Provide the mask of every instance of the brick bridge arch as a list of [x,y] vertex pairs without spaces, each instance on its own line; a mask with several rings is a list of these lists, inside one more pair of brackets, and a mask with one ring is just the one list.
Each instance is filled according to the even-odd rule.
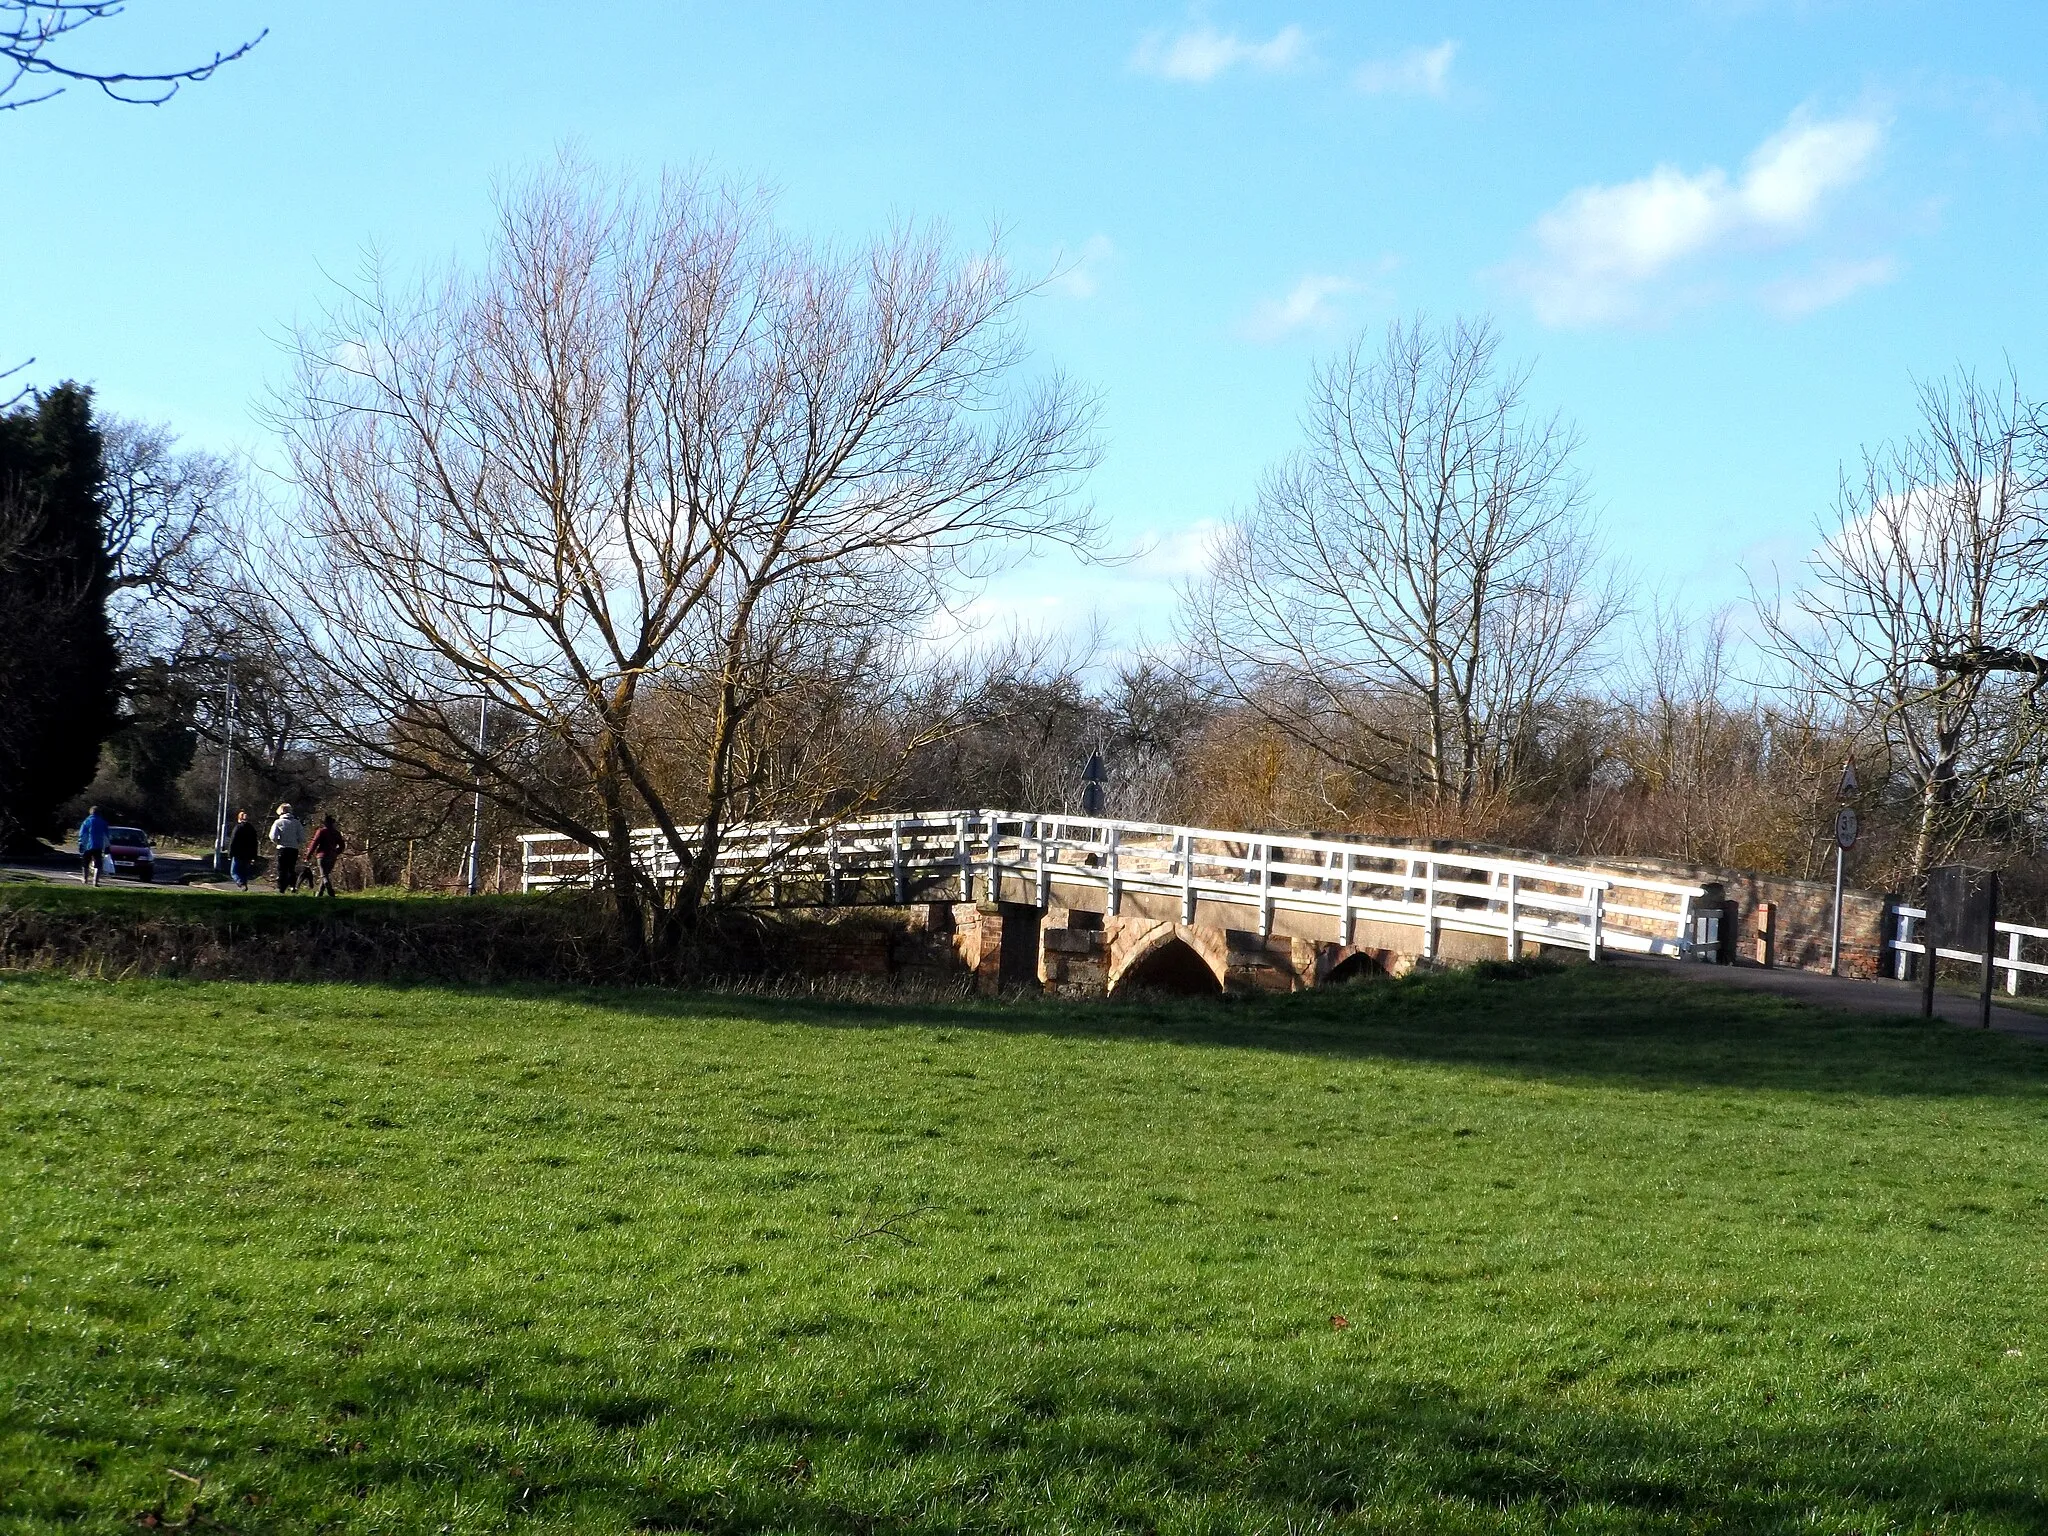
[[1135,974],[1141,978],[1149,968],[1177,947],[1200,962],[1217,992],[1223,991],[1227,983],[1229,960],[1224,934],[1217,928],[1199,928],[1162,920],[1139,925],[1121,925],[1109,941],[1107,990],[1115,997]]

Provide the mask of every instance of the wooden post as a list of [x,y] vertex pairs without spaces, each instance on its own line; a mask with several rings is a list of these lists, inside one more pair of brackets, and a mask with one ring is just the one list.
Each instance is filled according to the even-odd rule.
[[2006,988],[2008,995],[2017,995],[2019,990],[2019,980],[2020,974],[2017,965],[2021,957],[2022,936],[2016,931],[2009,935],[2008,958],[2013,964],[2007,969]]
[[1191,833],[1184,831],[1176,836],[1176,842],[1181,852],[1181,870],[1183,883],[1182,902],[1182,921],[1184,925],[1191,925],[1195,922],[1196,904],[1193,870],[1193,838]]
[[1601,954],[1604,898],[1607,885],[1606,881],[1589,881],[1586,886],[1589,910],[1589,926],[1588,952],[1590,960],[1599,961]]
[[1764,902],[1757,905],[1756,912],[1756,960],[1762,967],[1773,967],[1775,963],[1775,903]]
[[1260,844],[1260,886],[1261,890],[1259,934],[1261,938],[1270,937],[1272,925],[1273,907],[1271,892],[1271,861],[1272,847],[1269,841]]
[[840,866],[837,827],[828,830],[827,861],[827,883],[826,905],[835,906],[839,903],[840,885]]
[[956,816],[957,834],[957,857],[959,888],[959,898],[964,903],[971,903],[974,899],[974,875],[968,846],[967,813],[961,812]]
[[1994,964],[2001,881],[1994,871],[1986,877],[1989,888],[1985,929],[1983,935],[1981,984],[1980,989],[1980,1027],[1988,1031],[1991,1026],[1991,1016],[1994,981]]
[[1431,856],[1425,860],[1423,958],[1434,960],[1437,954],[1437,891],[1436,887],[1437,865],[1435,858]]
[[1938,955],[1935,943],[1933,896],[1931,892],[1923,899],[1929,902],[1925,915],[1919,925],[1919,938],[1922,948],[1920,977],[1921,1003],[1921,1017],[1933,1018]]
[[1036,905],[1042,910],[1048,907],[1050,874],[1047,862],[1047,843],[1044,820],[1038,817],[1033,823],[1035,835],[1037,870],[1036,892],[1037,896]]
[[1506,911],[1508,946],[1508,958],[1510,962],[1517,961],[1522,956],[1519,932],[1519,874],[1511,871],[1508,875],[1508,886],[1506,902]]
[[891,819],[891,853],[892,887],[895,904],[900,906],[907,903],[907,874],[904,861],[901,817]]
[[1343,858],[1340,946],[1348,947],[1352,946],[1355,915],[1354,911],[1353,878],[1355,870],[1355,850],[1346,848]]
[[1001,902],[1001,892],[999,856],[1001,835],[1000,822],[997,814],[990,812],[987,819],[988,883],[987,901]]
[[1107,853],[1108,883],[1106,906],[1107,915],[1114,916],[1118,914],[1120,902],[1119,869],[1120,828],[1114,825],[1109,828]]

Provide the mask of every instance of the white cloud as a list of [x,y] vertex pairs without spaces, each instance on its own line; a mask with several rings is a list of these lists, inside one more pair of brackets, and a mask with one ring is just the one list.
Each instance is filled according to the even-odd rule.
[[1048,285],[1054,292],[1071,299],[1086,300],[1095,297],[1100,290],[1105,273],[1116,254],[1113,242],[1105,235],[1098,233],[1084,241],[1078,252],[1061,254],[1056,273]]
[[1174,35],[1154,31],[1141,40],[1131,62],[1133,69],[1171,80],[1203,84],[1241,66],[1266,74],[1294,70],[1308,61],[1308,37],[1299,25],[1289,24],[1261,43],[1203,24]]
[[1854,117],[1811,123],[1795,123],[1765,142],[1751,157],[1736,194],[1739,210],[1760,227],[1795,232],[1810,223],[1822,199],[1831,191],[1859,180],[1872,163],[1882,142],[1883,129],[1869,117]]
[[1429,48],[1416,47],[1389,58],[1370,60],[1359,66],[1353,76],[1354,86],[1368,94],[1413,95],[1441,98],[1448,94],[1450,69],[1460,46],[1456,40],[1447,40]]
[[1646,306],[1646,286],[1688,260],[1729,248],[1791,242],[1812,231],[1829,196],[1863,178],[1874,162],[1883,140],[1883,126],[1867,115],[1816,121],[1797,118],[1752,153],[1739,180],[1715,166],[1690,175],[1666,164],[1634,182],[1580,188],[1539,219],[1533,232],[1539,255],[1508,268],[1508,278],[1528,295],[1540,320],[1553,325],[1593,324],[1630,318]]
[[1062,552],[1042,555],[1002,573],[956,611],[939,617],[927,634],[934,643],[953,644],[1020,631],[1077,644],[1085,638],[1096,641],[1092,664],[1109,666],[1145,644],[1161,642],[1169,635],[1183,584],[1208,572],[1225,523],[1206,517],[1171,526],[1139,527],[1116,543],[1112,560],[1088,564]]
[[1773,283],[1765,289],[1765,300],[1778,312],[1789,317],[1802,316],[1843,301],[1861,291],[1891,282],[1898,276],[1899,266],[1895,259],[1885,256],[1859,261],[1827,260],[1808,272]]
[[1274,341],[1301,330],[1326,328],[1342,320],[1342,299],[1365,286],[1354,278],[1331,274],[1308,274],[1299,279],[1284,297],[1258,303],[1243,327],[1246,336],[1259,341]]
[[1218,543],[1226,526],[1214,518],[1201,518],[1186,526],[1171,530],[1146,534],[1133,548],[1128,569],[1135,575],[1155,581],[1169,581],[1206,575],[1213,564]]

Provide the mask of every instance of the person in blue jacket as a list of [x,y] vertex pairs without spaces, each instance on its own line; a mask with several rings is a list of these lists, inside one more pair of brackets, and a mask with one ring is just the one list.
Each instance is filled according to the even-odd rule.
[[102,862],[110,840],[110,827],[95,805],[90,807],[78,830],[77,843],[82,862],[81,877],[84,883],[95,886],[101,884]]

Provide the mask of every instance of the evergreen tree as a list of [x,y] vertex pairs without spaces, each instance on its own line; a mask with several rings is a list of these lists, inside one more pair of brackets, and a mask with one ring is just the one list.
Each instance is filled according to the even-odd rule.
[[101,747],[116,723],[117,648],[106,611],[111,572],[105,546],[102,443],[89,389],[67,383],[0,417],[0,843],[15,844],[58,831],[51,822],[62,803],[93,779]]

